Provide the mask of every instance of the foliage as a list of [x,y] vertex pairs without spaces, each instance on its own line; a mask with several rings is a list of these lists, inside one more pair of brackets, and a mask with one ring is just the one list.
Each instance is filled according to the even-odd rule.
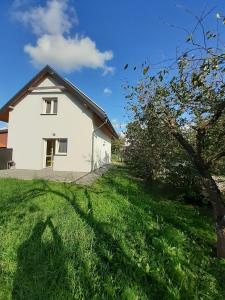
[[217,38],[217,35],[209,31],[205,32],[203,19],[197,18],[198,22],[195,28],[199,26],[203,32],[204,45],[196,41],[193,33],[189,34],[187,41],[190,45],[177,59],[173,65],[165,68],[157,73],[149,73],[150,66],[143,64],[143,77],[135,86],[127,86],[127,107],[132,117],[127,134],[129,145],[126,152],[126,159],[133,168],[138,170],[139,174],[149,177],[162,175],[174,177],[178,180],[178,184],[190,184],[199,172],[201,177],[209,173],[224,171],[220,161],[225,155],[225,118],[224,114],[225,106],[225,84],[224,80],[225,66],[225,59],[224,48],[213,47],[211,40]]
[[[212,32],[205,31],[204,16],[197,18],[197,23],[193,32],[188,35],[187,42],[192,45],[178,56],[172,68],[165,68],[156,74],[149,74],[150,66],[143,65],[143,79],[133,86],[128,86],[129,93],[127,97],[133,117],[132,124],[138,124],[139,129],[147,130],[150,122],[155,126],[155,119],[157,119],[155,132],[162,138],[157,139],[157,147],[148,148],[148,142],[152,141],[152,134],[144,136],[149,139],[147,143],[142,137],[135,143],[142,152],[146,150],[145,157],[146,163],[149,169],[148,174],[152,175],[154,167],[153,161],[154,159],[160,164],[166,160],[161,149],[156,156],[151,158],[151,163],[147,162],[149,156],[156,153],[152,150],[161,148],[165,151],[170,149],[171,139],[175,140],[178,146],[171,150],[175,153],[179,144],[184,154],[182,165],[175,161],[168,160],[169,170],[176,168],[176,172],[181,171],[176,178],[182,182],[184,173],[188,183],[193,182],[192,178],[196,178],[195,187],[200,186],[212,206],[217,234],[217,256],[225,259],[225,205],[218,187],[212,176],[217,166],[217,162],[225,157],[225,51],[224,44],[219,48],[219,36]],[[198,26],[202,32],[203,42],[196,40],[194,33]],[[145,164],[141,161],[139,166],[145,174]],[[217,38],[214,46],[212,40]],[[168,132],[167,136],[161,133]],[[168,169],[164,168],[165,174]],[[162,131],[158,129],[164,127]],[[132,146],[129,151],[133,151]],[[149,168],[150,164],[153,170]]]
[[115,158],[113,159],[117,161],[121,161],[123,160],[123,156],[125,141],[124,137],[121,135],[119,135],[119,138],[115,139],[112,140],[111,149],[113,158]]
[[158,175],[162,174],[165,168],[165,163],[170,152],[171,151],[167,151],[172,144],[173,143],[168,144],[164,142],[165,138],[161,138],[167,134],[163,128],[160,125],[157,119],[153,117],[148,119],[144,124],[139,120],[135,120],[128,125],[126,135],[128,142],[125,153],[125,159],[128,165],[131,166],[135,173],[146,180],[150,180],[155,179]]
[[58,299],[206,299],[224,299],[224,262],[214,258],[213,246],[215,242],[215,234],[211,225],[212,221],[207,212],[179,202],[168,200],[174,197],[162,186],[152,185],[149,190],[145,188],[143,182],[130,176],[130,170],[125,168],[115,168],[108,172],[93,186],[87,188],[75,185],[42,181],[21,181],[13,179],[0,179],[0,299]]
[[[187,53],[179,58],[177,65],[177,72],[171,79],[170,75],[166,76],[168,69],[153,76],[147,76],[135,86],[129,88],[133,91],[128,95],[130,107],[133,113],[133,118],[138,126],[144,131],[149,128],[151,131],[155,121],[150,128],[148,123],[152,121],[154,117],[159,120],[155,130],[162,140],[161,142],[171,144],[170,138],[174,139],[189,153],[193,150],[197,159],[200,157],[207,164],[212,168],[215,162],[225,155],[225,136],[224,132],[225,122],[225,118],[222,118],[225,106],[225,85],[224,81],[225,63],[225,54],[216,54],[211,52],[201,58],[195,58],[189,57]],[[188,143],[191,145],[192,149],[187,151]],[[191,157],[192,161],[196,157]],[[162,148],[165,148],[163,143]]]
[[216,175],[220,175],[225,176],[225,158],[221,158],[215,165],[213,170],[215,174]]

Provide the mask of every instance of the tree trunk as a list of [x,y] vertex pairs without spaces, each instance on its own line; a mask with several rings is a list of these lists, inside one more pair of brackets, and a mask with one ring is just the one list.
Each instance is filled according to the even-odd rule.
[[193,161],[194,164],[198,172],[202,179],[203,183],[203,187],[207,194],[213,210],[213,215],[215,224],[215,228],[217,237],[217,257],[220,258],[225,258],[225,204],[223,200],[222,195],[215,181],[211,175],[209,169],[201,157],[202,156],[194,156]]
[[212,176],[208,174],[207,178],[205,177],[203,178],[203,182],[204,188],[208,195],[211,204],[213,209],[213,214],[216,228],[217,240],[217,257],[220,258],[225,258],[225,205],[223,201],[221,193],[215,181],[212,177]]
[[[172,134],[187,153],[191,159],[203,182],[203,186],[208,196],[213,209],[213,214],[216,228],[217,240],[217,256],[220,258],[225,258],[225,205],[220,191],[215,181],[212,177],[209,170],[209,166],[205,162],[201,155],[202,147],[201,134],[205,134],[200,132],[200,137],[198,134],[197,147],[197,153],[192,146],[183,136],[179,131],[175,130],[172,125]],[[198,143],[200,138],[200,144]]]

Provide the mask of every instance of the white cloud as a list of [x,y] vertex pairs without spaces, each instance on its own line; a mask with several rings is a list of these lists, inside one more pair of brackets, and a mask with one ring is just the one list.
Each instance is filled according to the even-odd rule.
[[118,131],[126,130],[127,123],[126,125],[126,123],[122,123],[120,122],[116,119],[112,119],[112,124],[114,128]]
[[96,48],[96,44],[90,38],[86,37],[80,38],[82,37],[76,36],[73,38],[66,38],[61,35],[42,35],[37,41],[36,47],[29,44],[24,46],[24,51],[29,54],[34,65],[42,65],[47,64],[56,66],[56,67],[68,72],[75,70],[79,70],[84,67],[88,67],[94,69],[101,68],[105,71],[107,71],[106,61],[111,60],[114,54],[110,51],[101,52]]
[[126,137],[126,133],[124,132],[120,132],[119,135],[120,137],[125,139]]
[[56,35],[60,34],[69,33],[70,30],[73,24],[78,22],[75,11],[75,10],[71,8],[69,13],[68,0],[48,0],[45,7],[39,6],[31,8],[26,11],[15,11],[14,15],[16,19],[26,25],[31,27],[33,32],[37,35],[49,34]]
[[[73,24],[78,23],[78,20],[75,9],[69,5],[69,0],[48,0],[45,6],[38,6],[22,10],[21,5],[13,10],[13,14],[16,19],[25,25],[30,27],[34,34],[37,35],[36,45],[28,44],[24,46],[24,50],[30,57],[32,64],[37,67],[48,64],[67,72],[78,70],[83,68],[102,69],[103,71],[103,76],[114,71],[113,67],[107,65],[107,62],[113,58],[113,51],[100,51],[97,47],[95,42],[91,38],[78,35],[72,36],[71,31]],[[16,0],[17,4],[23,2]]]
[[112,90],[106,87],[103,91],[104,94],[108,95],[112,94]]

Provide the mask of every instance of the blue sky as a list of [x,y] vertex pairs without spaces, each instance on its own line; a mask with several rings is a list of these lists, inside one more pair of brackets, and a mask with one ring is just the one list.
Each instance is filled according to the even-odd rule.
[[151,63],[155,63],[173,57],[177,47],[183,48],[186,35],[181,30],[171,27],[169,24],[192,29],[195,20],[185,9],[191,10],[195,14],[199,16],[203,9],[215,9],[208,19],[208,25],[214,28],[216,23],[215,12],[225,13],[225,3],[221,0],[191,0],[187,1],[159,0],[155,1],[147,0],[97,0],[93,1],[83,0],[24,0],[6,1],[0,1],[0,34],[1,38],[0,73],[0,103],[1,107],[10,98],[47,63],[54,67],[61,75],[67,78],[88,95],[106,111],[116,127],[127,122],[126,114],[123,108],[125,104],[124,93],[122,86],[126,81],[134,82],[140,74],[129,69],[125,71],[124,66],[127,62],[130,66],[139,65],[146,60]]

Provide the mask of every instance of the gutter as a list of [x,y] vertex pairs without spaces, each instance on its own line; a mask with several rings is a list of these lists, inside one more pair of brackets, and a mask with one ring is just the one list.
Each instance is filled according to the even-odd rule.
[[99,126],[94,129],[92,133],[92,151],[91,166],[91,172],[94,171],[94,144],[95,132],[105,125],[108,122],[107,117],[106,117],[104,122]]

